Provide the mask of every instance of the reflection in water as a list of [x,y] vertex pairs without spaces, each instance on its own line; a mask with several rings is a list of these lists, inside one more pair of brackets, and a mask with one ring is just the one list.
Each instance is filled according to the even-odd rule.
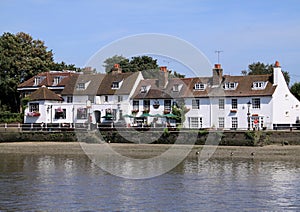
[[[203,162],[193,159],[186,160],[168,173],[158,177],[142,180],[130,180],[113,176],[103,171],[99,168],[84,155],[24,155],[0,154],[0,177],[0,210],[52,210],[56,211],[67,210],[110,210],[119,211],[146,210],[150,211],[167,210],[172,211],[177,210],[209,210],[218,211],[231,210],[235,211],[248,210],[269,210],[300,210],[300,184],[299,180],[300,168],[296,162],[276,161],[240,160],[211,160]],[[131,164],[126,163],[126,169],[130,168]],[[148,169],[141,167],[141,172]]]

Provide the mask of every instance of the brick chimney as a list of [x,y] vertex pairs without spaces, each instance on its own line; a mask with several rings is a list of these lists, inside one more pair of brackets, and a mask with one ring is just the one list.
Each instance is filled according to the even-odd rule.
[[165,88],[167,86],[169,74],[169,71],[168,71],[166,66],[161,66],[160,69],[158,83],[158,87],[161,88]]
[[277,61],[276,60],[275,65],[273,69],[273,84],[274,86],[279,84],[280,79],[280,75],[282,75],[281,67],[279,62]]
[[213,78],[212,82],[213,86],[217,86],[221,84],[223,75],[223,69],[221,68],[221,64],[215,64],[213,71]]
[[111,73],[114,74],[118,74],[122,73],[122,69],[121,69],[119,64],[114,64],[114,66],[111,70]]

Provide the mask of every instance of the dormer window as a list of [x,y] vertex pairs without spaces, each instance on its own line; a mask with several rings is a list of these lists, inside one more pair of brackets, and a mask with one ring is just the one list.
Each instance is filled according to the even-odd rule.
[[265,88],[267,84],[267,82],[261,81],[255,81],[257,82],[253,82],[252,90],[253,89],[257,90],[256,89],[258,90],[261,89],[265,89]]
[[85,90],[85,83],[78,83],[77,86],[77,90]]
[[60,83],[60,78],[61,77],[58,76],[54,77],[53,81],[53,85],[56,85]]
[[147,87],[145,86],[141,86],[141,88],[140,92],[142,93],[146,93],[147,91]]
[[205,84],[201,83],[196,83],[194,87],[194,90],[205,90]]
[[174,84],[173,86],[173,90],[174,92],[178,92],[179,90],[179,85],[178,84]]
[[181,88],[182,88],[183,84],[174,84],[172,88],[172,91],[175,92],[180,92]]
[[235,90],[237,88],[238,84],[237,82],[226,82],[225,85],[225,90]]
[[39,77],[35,77],[34,82],[35,87],[36,86],[40,84],[41,82],[41,78]]
[[112,89],[119,89],[119,82],[115,81],[112,83]]

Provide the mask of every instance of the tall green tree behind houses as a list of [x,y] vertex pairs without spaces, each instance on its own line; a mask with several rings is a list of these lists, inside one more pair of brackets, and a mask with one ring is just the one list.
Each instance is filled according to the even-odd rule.
[[[274,66],[273,64],[265,64],[260,62],[256,62],[248,65],[248,71],[244,70],[240,73],[243,75],[260,75],[269,74],[273,74],[273,70]],[[290,81],[290,76],[288,72],[286,71],[282,71],[286,81],[287,85],[289,85]]]
[[7,32],[0,37],[0,109],[1,110],[5,110],[13,112],[19,112],[19,106],[20,102],[19,95],[17,91],[17,85],[24,81],[41,72],[52,70],[57,67],[63,69],[64,67],[71,68],[74,66],[72,65],[67,65],[64,63],[55,63],[53,59],[53,55],[52,50],[48,50],[47,45],[46,47],[44,41],[37,39],[38,40],[33,39],[31,35],[21,32],[14,34]]

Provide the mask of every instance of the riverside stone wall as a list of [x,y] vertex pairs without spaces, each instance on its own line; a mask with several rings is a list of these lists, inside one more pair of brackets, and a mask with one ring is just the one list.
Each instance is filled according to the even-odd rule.
[[[300,145],[300,132],[278,131],[224,131],[226,132],[218,131],[200,131],[196,130],[182,131],[168,131],[138,132],[134,130],[120,131],[106,130],[108,131],[94,132],[96,131],[75,133],[76,132],[45,132],[41,131],[33,132],[0,132],[0,142],[14,142],[37,141],[68,142],[76,142],[78,141],[90,143],[99,143],[99,137],[102,141],[114,143],[146,143],[169,144],[191,144],[204,145],[204,144],[232,146],[261,146],[273,144],[294,145]],[[146,136],[141,136],[146,132]]]

